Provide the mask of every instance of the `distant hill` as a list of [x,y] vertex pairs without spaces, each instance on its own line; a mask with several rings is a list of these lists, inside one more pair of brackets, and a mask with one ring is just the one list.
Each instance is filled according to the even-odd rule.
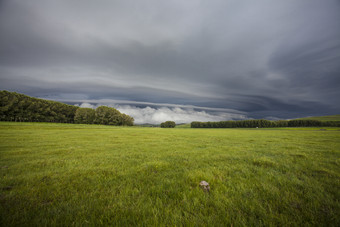
[[190,128],[191,126],[192,125],[188,123],[186,124],[180,124],[176,125],[176,128]]
[[[160,127],[160,124],[153,124],[149,123],[146,123],[142,124],[137,124],[134,126],[143,127]],[[192,127],[190,125],[190,123],[179,123],[181,124],[176,124],[176,128],[188,128]]]
[[142,127],[160,127],[160,125],[158,124],[145,123],[143,124],[135,124],[135,126]]
[[298,120],[312,120],[327,121],[340,121],[340,114],[336,115],[320,116],[310,117],[295,119]]

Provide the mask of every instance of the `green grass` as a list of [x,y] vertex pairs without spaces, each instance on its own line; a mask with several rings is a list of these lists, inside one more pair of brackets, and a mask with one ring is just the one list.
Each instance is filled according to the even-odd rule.
[[321,116],[310,117],[302,118],[297,119],[299,120],[312,120],[327,121],[340,121],[340,114],[338,115]]
[[[177,128],[171,129],[132,127],[115,127],[92,125],[53,124],[43,123],[13,123],[1,122],[0,130],[0,226],[96,226],[100,225],[133,226],[195,225],[202,226],[291,226],[340,226],[340,128],[322,130],[315,128],[288,130],[284,129],[199,129]],[[198,187],[201,180],[209,182],[211,189],[210,193],[206,193]]]

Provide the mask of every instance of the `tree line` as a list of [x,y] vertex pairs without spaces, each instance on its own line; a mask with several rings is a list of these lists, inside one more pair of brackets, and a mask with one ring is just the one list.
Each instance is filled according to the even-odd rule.
[[198,122],[196,121],[191,123],[191,128],[263,128],[284,127],[340,127],[340,122],[338,121],[329,121],[307,120],[285,120],[273,121],[262,119],[258,119],[260,120],[251,120],[231,121],[209,122]]
[[131,116],[121,113],[116,109],[111,107],[104,106],[100,106],[95,109],[97,110],[95,110],[90,108],[78,108],[76,111],[74,121],[75,119],[75,123],[82,124],[101,124],[105,125],[126,126],[131,126],[134,124],[134,120]]
[[99,124],[121,126],[133,126],[134,119],[131,116],[121,113],[117,110],[115,108],[103,106],[97,107],[95,110],[90,108],[83,108],[58,102],[35,98],[14,92],[4,91],[0,91],[0,120],[3,121],[30,122],[44,122],[67,123],[90,124]]

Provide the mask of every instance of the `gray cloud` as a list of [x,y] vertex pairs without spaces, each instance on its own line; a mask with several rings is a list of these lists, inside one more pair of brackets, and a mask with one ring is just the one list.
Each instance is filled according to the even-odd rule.
[[204,111],[199,111],[192,109],[185,109],[177,107],[175,108],[164,107],[158,108],[153,108],[148,106],[144,108],[139,108],[132,106],[117,106],[116,108],[122,112],[134,117],[136,124],[150,123],[155,124],[159,124],[166,121],[175,121],[176,124],[183,123],[189,123],[193,121],[218,121],[240,119],[244,119],[244,115],[225,113],[215,113],[215,114]]
[[[236,120],[247,119],[243,112],[232,110],[227,109],[209,108],[203,108],[192,106],[165,104],[141,103],[130,101],[126,102],[131,104],[130,105],[124,104],[119,104],[115,103],[111,100],[96,100],[96,103],[88,103],[84,102],[80,104],[75,105],[86,108],[92,108],[94,109],[103,104],[107,106],[113,107],[117,109],[121,112],[129,115],[133,117],[135,121],[135,124],[144,124],[148,123],[155,124],[159,124],[166,121],[174,121],[178,124],[185,123],[189,123],[193,121],[215,121]],[[135,105],[131,105],[132,104],[142,104],[143,106],[148,105],[145,107],[138,107]]]
[[246,112],[248,117],[269,117],[289,118],[315,114],[318,115],[339,113],[340,107],[338,103],[340,79],[340,25],[340,3],[336,0],[300,0],[274,1],[270,0],[250,1],[195,0],[185,1],[162,1],[156,0],[134,1],[66,1],[34,0],[30,1],[6,0],[0,3],[0,88],[20,92],[39,97],[69,100],[79,99],[90,100],[107,99],[132,100],[141,102],[164,103],[239,110]]

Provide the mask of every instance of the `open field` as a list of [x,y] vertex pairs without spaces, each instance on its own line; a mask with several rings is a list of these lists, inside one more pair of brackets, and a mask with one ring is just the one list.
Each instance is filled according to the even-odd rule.
[[340,121],[340,114],[338,115],[332,115],[315,117],[299,118],[302,120],[312,120],[327,121]]
[[[81,225],[131,225],[193,225],[218,226],[235,225],[254,226],[269,225],[280,226],[295,225],[340,226],[340,128],[268,129],[202,129],[180,128],[169,129],[155,128],[36,123],[16,123],[0,122],[0,226]],[[211,189],[210,193],[203,192],[198,185],[203,180],[209,182]]]

